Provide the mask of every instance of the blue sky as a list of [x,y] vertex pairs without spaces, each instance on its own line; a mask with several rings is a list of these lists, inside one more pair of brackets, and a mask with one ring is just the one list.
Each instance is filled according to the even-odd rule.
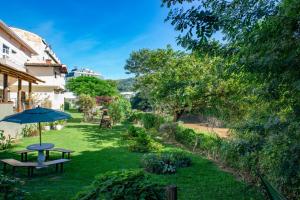
[[161,7],[161,0],[118,0],[114,1],[96,0],[54,0],[48,1],[28,0],[24,1],[20,0],[11,0],[0,3],[2,7],[0,17],[4,22],[10,26],[21,28],[35,33],[43,37],[52,47],[63,63],[68,65],[70,70],[74,66],[85,66],[103,74],[105,78],[110,78],[115,79],[128,77],[123,68],[126,60],[129,56],[130,52],[143,48],[161,48],[170,43],[177,50],[176,39],[177,34],[171,25],[163,21],[167,15],[168,10]]

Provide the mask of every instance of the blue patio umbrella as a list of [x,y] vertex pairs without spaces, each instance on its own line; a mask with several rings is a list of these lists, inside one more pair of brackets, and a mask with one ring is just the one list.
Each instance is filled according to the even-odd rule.
[[67,119],[71,117],[69,114],[59,111],[51,109],[39,107],[31,109],[27,110],[26,110],[20,113],[15,114],[8,116],[1,120],[2,121],[16,123],[22,124],[33,123],[38,123],[40,144],[41,146],[41,122],[51,122],[59,120]]

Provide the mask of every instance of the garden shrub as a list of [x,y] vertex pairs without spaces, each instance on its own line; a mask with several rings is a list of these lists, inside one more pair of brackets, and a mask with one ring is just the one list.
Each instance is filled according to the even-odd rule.
[[143,131],[141,129],[143,128],[136,127],[132,125],[131,125],[127,128],[127,132],[124,134],[123,135],[123,139],[128,140],[133,139],[137,137],[138,137],[139,133],[139,131]]
[[38,135],[38,128],[36,124],[27,124],[22,128],[21,135],[24,137],[30,137]]
[[9,200],[21,200],[25,199],[25,193],[24,191],[20,189],[21,183],[22,182],[18,179],[0,174],[0,199]]
[[218,135],[208,134],[198,133],[191,129],[179,126],[176,129],[175,133],[174,133],[176,141],[177,141],[187,146],[192,148],[196,148],[207,154],[216,154],[219,152],[222,145],[222,139],[217,136]]
[[145,130],[142,129],[142,131],[138,132],[138,137],[134,138],[134,139],[130,145],[129,147],[130,151],[143,153],[147,152],[158,151],[162,148],[161,144],[160,144],[151,138],[151,136],[146,133]]
[[175,137],[176,141],[177,141],[185,145],[193,147],[192,146],[195,144],[196,140],[196,134],[194,130],[192,129],[186,128],[179,126],[178,126],[175,132]]
[[152,138],[146,131],[144,128],[137,127],[133,126],[129,126],[127,133],[123,135],[123,139],[128,140],[130,140],[130,144],[129,147],[130,151],[137,152],[141,152],[141,153],[154,151],[158,151],[162,148],[161,144],[160,144],[153,139]]
[[161,200],[165,199],[165,191],[164,186],[158,184],[152,183],[147,175],[141,170],[125,170],[119,171],[108,172],[97,177],[90,187],[83,191],[77,194],[74,200],[98,200],[102,199],[117,200],[138,200],[142,199],[149,200]]
[[138,111],[134,110],[130,113],[130,116],[128,116],[128,122],[135,123],[139,123],[137,122],[141,121],[143,113],[143,112]]
[[95,98],[88,95],[82,94],[79,97],[78,103],[79,107],[79,111],[80,109],[83,113],[83,117],[85,122],[93,120],[94,115],[93,113],[95,112],[96,108],[96,100]]
[[177,168],[186,167],[190,166],[191,164],[191,158],[184,153],[182,152],[165,152],[163,153],[155,154],[153,153],[144,155],[141,161],[141,165],[147,172],[159,174],[171,174],[175,173]]
[[8,137],[4,135],[4,131],[2,130],[0,130],[0,150],[3,150],[8,149],[12,147],[12,137],[11,139],[10,134]]
[[142,117],[141,120],[144,127],[144,128],[149,129],[154,128],[158,130],[161,124],[163,124],[165,122],[164,118],[159,115],[157,115],[153,113],[143,113],[141,117]]
[[122,97],[119,97],[114,100],[113,101],[113,102],[109,104],[108,112],[113,121],[114,124],[121,122],[125,120],[130,116],[131,108],[130,102],[126,99]]
[[68,111],[69,109],[70,111],[70,103],[68,102],[64,102],[64,110]]
[[173,122],[169,122],[161,124],[159,128],[159,132],[162,133],[167,134],[165,135],[169,138],[175,138],[175,133],[178,126],[178,124]]

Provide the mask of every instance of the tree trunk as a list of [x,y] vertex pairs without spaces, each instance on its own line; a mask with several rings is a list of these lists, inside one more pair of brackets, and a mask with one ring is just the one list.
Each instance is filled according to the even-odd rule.
[[181,117],[184,112],[183,108],[182,110],[175,110],[173,114],[173,122],[177,122],[177,120]]

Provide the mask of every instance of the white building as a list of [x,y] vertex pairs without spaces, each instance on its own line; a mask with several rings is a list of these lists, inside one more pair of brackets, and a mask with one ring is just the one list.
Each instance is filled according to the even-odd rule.
[[[65,65],[61,64],[60,60],[56,56],[47,43],[39,36],[33,33],[20,29],[9,27],[0,20],[0,53],[1,61],[8,66],[24,72],[40,81],[39,84],[31,85],[31,83],[25,82],[18,84],[17,79],[9,78],[7,99],[4,101],[8,101],[12,103],[15,110],[20,111],[26,109],[26,105],[29,107],[38,105],[55,109],[63,109],[64,99],[65,75],[67,73],[67,69]],[[18,106],[18,96],[21,98]],[[4,97],[4,93],[2,90],[2,98]],[[26,91],[30,92],[30,98]]]
[[[63,108],[64,98],[65,74],[67,73],[67,69],[55,55],[47,43],[39,36],[33,33],[20,29],[9,27],[3,22],[0,19],[0,119],[8,115],[28,109],[38,105],[55,109],[59,109]],[[10,123],[0,122],[0,130],[3,130],[6,135],[16,136],[17,131],[20,130],[20,126]]]
[[77,69],[79,68],[75,68],[71,70],[66,76],[67,79],[71,78],[75,78],[81,76],[90,76],[99,78],[103,78],[101,74],[97,73],[94,71],[87,68],[83,68]]

